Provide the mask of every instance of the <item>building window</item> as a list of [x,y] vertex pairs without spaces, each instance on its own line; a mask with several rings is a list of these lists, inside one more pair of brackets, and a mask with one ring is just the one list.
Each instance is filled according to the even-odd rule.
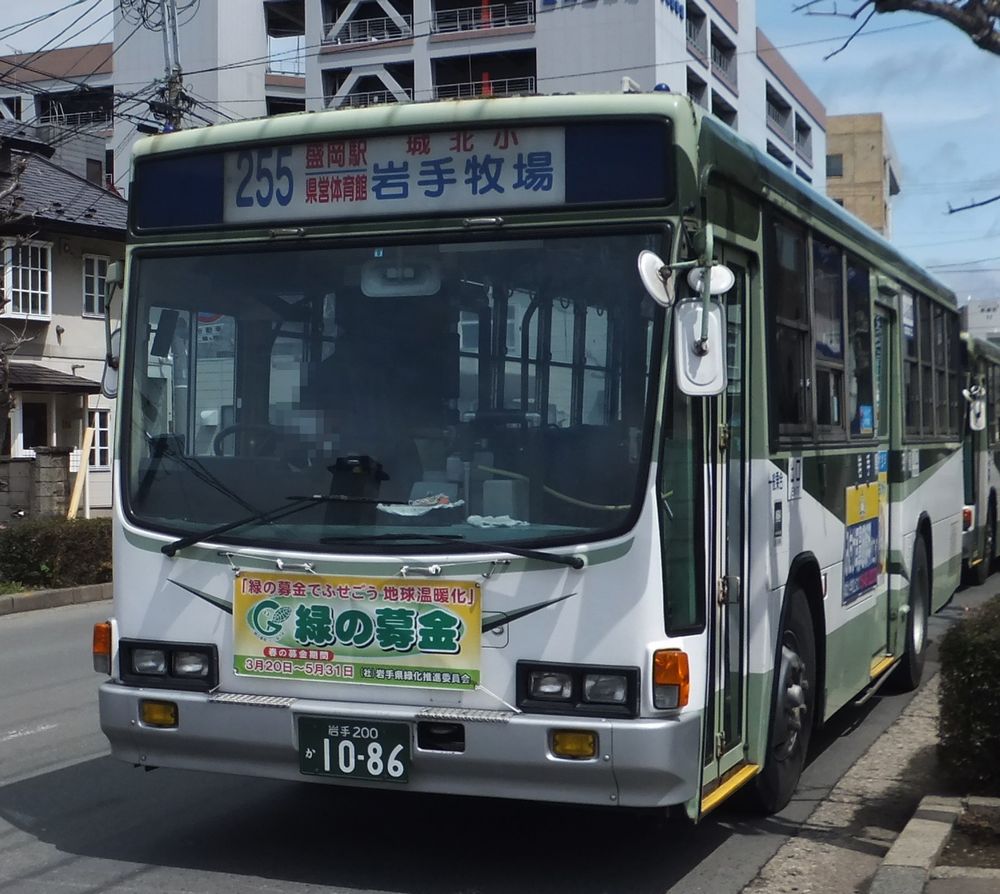
[[88,411],[88,427],[94,428],[94,434],[89,459],[89,468],[97,470],[110,469],[110,411],[106,409],[94,409]]
[[91,255],[83,255],[83,316],[103,316],[105,308],[105,300],[108,264],[110,260],[106,257]]
[[46,318],[51,316],[51,246],[46,243],[25,241],[5,240],[3,244],[3,314],[7,316]]
[[101,186],[104,184],[103,162],[99,159],[86,158],[86,179],[92,183]]
[[826,160],[827,177],[843,177],[843,155],[839,153],[827,155]]

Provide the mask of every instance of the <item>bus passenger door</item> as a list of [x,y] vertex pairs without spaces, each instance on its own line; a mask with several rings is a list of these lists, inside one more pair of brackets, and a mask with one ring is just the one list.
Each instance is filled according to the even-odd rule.
[[753,776],[757,769],[746,764],[746,591],[746,461],[747,457],[745,332],[746,304],[751,266],[748,254],[722,245],[719,259],[735,273],[735,286],[722,297],[726,313],[727,388],[721,396],[707,401],[706,457],[711,457],[708,506],[712,547],[709,559],[709,701],[706,711],[700,815],[704,815]]
[[881,660],[876,652],[873,656],[870,674],[873,679],[892,664],[892,655],[897,654],[905,642],[906,618],[892,603],[894,598],[890,582],[889,557],[892,541],[890,525],[893,513],[891,508],[902,496],[898,491],[901,486],[899,482],[890,483],[888,472],[891,448],[890,413],[892,388],[898,390],[903,385],[892,381],[894,366],[892,361],[894,316],[890,309],[876,305],[873,318],[872,359],[874,398],[874,417],[875,433],[878,439],[876,472],[878,485],[880,572],[880,589],[884,587],[885,637],[884,648]]

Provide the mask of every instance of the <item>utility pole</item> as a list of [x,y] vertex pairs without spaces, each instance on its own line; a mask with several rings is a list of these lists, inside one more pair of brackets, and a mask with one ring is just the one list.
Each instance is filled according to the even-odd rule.
[[179,48],[177,30],[177,15],[176,0],[159,0],[161,15],[165,69],[165,85],[159,92],[159,98],[150,102],[150,108],[155,117],[164,122],[164,133],[181,129],[184,113],[190,110],[192,102],[183,90],[182,71],[179,59]]

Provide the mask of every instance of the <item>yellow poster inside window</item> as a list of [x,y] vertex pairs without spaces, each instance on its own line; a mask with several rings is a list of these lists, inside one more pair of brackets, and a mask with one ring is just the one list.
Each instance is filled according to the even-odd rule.
[[421,582],[403,579],[242,572],[234,583],[234,672],[243,676],[472,690],[480,683],[481,595],[479,583],[456,580]]

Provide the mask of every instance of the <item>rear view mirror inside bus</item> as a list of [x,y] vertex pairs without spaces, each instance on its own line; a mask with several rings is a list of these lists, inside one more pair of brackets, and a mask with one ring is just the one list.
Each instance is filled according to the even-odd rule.
[[440,268],[437,262],[429,260],[414,260],[398,261],[387,257],[369,261],[363,265],[361,276],[361,291],[368,298],[430,296],[438,293],[441,287],[441,277]]
[[[679,391],[692,396],[713,396],[723,392],[727,385],[725,326],[725,319],[722,307],[715,303],[704,304],[700,299],[683,301],[675,306],[673,328],[677,379]],[[707,316],[706,338],[702,340],[703,326],[703,316],[706,312]]]

